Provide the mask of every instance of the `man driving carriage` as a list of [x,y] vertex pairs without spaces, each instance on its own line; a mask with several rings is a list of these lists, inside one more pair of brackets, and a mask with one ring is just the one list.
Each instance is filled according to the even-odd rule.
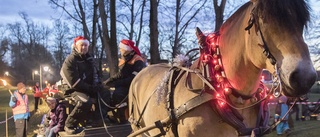
[[[61,75],[63,84],[66,84],[68,88],[64,91],[65,96],[71,97],[74,101],[74,106],[75,105],[73,109],[66,119],[65,128],[64,128],[67,134],[72,134],[76,133],[76,128],[81,124],[87,124],[83,121],[87,120],[87,116],[90,111],[92,106],[92,102],[91,98],[96,98],[98,93],[104,98],[108,99],[108,97],[103,97],[108,95],[109,92],[103,92],[103,88],[102,84],[98,75],[98,70],[95,66],[95,64],[92,56],[88,52],[89,42],[85,37],[79,36],[74,39],[74,43],[72,45],[72,52],[65,60],[61,69],[60,74]],[[102,108],[102,113],[106,114],[106,108]]]

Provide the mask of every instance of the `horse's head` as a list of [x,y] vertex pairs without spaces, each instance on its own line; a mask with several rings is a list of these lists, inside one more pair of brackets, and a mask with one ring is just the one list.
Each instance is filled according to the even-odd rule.
[[[257,51],[257,47],[262,47],[267,54],[268,58],[265,56],[253,63],[260,68],[266,68],[271,72],[278,71],[281,80],[283,93],[288,96],[300,96],[307,93],[311,87],[315,82],[317,75],[312,63],[308,49],[308,45],[304,41],[302,34],[305,27],[310,18],[308,4],[303,0],[251,0],[253,8],[252,7],[251,15],[252,27],[250,35],[253,37],[251,46],[258,45],[252,48],[252,52]],[[261,55],[255,55],[260,57]]]

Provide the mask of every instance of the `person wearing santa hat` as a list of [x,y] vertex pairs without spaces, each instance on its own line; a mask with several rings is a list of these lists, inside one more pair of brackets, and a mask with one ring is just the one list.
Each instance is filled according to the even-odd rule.
[[[95,98],[98,92],[103,96],[105,96],[101,94],[111,94],[108,92],[103,92],[103,88],[102,83],[98,74],[98,70],[95,64],[93,57],[88,53],[89,46],[89,42],[85,37],[79,36],[74,39],[72,46],[72,54],[68,55],[64,62],[60,71],[60,74],[62,78],[62,83],[68,87],[67,90],[63,91],[66,96],[70,96],[77,101],[71,113],[68,116],[66,120],[64,130],[69,134],[75,134],[77,126],[81,123],[85,123],[88,117],[87,116],[90,111],[92,103],[90,98]],[[103,112],[105,115],[107,112]],[[102,109],[106,111],[105,108]]]
[[[114,87],[115,89],[113,92],[111,100],[111,104],[114,106],[120,105],[122,103],[127,102],[127,97],[129,90],[129,89],[131,82],[136,75],[146,66],[139,50],[134,44],[135,44],[133,41],[125,39],[121,40],[121,41],[119,45],[121,56],[121,58],[119,62],[119,66],[120,70],[114,75],[107,79],[104,83],[107,87]],[[117,113],[118,116],[120,120],[119,123],[126,123],[127,121],[127,117],[125,114],[126,107],[121,107],[123,108],[118,108]]]

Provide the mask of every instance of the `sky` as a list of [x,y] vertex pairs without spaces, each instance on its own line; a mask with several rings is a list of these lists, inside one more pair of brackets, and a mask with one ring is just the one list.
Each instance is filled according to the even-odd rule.
[[25,12],[29,17],[31,19],[35,22],[40,22],[46,24],[51,24],[50,21],[54,16],[56,18],[62,15],[57,14],[55,10],[51,8],[48,2],[48,0],[0,0],[1,1],[0,8],[0,24],[15,23],[16,21],[20,21],[22,20],[20,16],[19,17],[19,12]]
[[[35,22],[41,22],[46,24],[50,24],[50,20],[52,17],[57,18],[62,15],[60,14],[53,9],[49,6],[48,0],[0,0],[1,1],[0,8],[0,24],[14,23],[14,22],[22,20],[20,16],[19,17],[19,12],[24,12]],[[320,0],[308,0],[311,2],[310,6],[312,6],[313,10],[318,12],[319,14],[320,10]]]
[[[0,8],[0,25],[2,24],[4,25],[8,23],[14,23],[18,21],[21,22],[22,20],[20,16],[19,17],[19,12],[25,12],[31,20],[35,22],[36,23],[41,23],[49,25],[52,25],[51,20],[53,18],[58,18],[62,16],[60,11],[59,13],[51,7],[48,2],[48,0],[0,0],[1,1]],[[320,0],[308,0],[310,1],[310,5],[313,11],[314,11],[313,14],[320,14]],[[319,64],[319,70],[320,68],[320,62]]]

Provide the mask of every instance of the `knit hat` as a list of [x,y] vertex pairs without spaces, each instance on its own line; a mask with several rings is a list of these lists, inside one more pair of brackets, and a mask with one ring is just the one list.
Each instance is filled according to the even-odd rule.
[[135,46],[134,45],[135,43],[133,41],[124,39],[120,41],[122,42],[119,43],[119,47],[127,51],[131,51],[134,50],[137,54],[141,56],[140,50]]
[[89,45],[89,41],[85,38],[83,36],[79,36],[74,39],[74,43],[72,45],[73,48],[75,45],[79,45],[83,43],[87,44],[88,45]]
[[287,97],[285,96],[281,96],[279,99],[279,101],[284,102],[284,103],[287,102]]
[[20,81],[17,85],[18,90],[19,90],[25,87],[25,85],[21,82]]
[[46,101],[48,104],[52,104],[57,102],[56,98],[51,97],[47,97],[46,100]]

